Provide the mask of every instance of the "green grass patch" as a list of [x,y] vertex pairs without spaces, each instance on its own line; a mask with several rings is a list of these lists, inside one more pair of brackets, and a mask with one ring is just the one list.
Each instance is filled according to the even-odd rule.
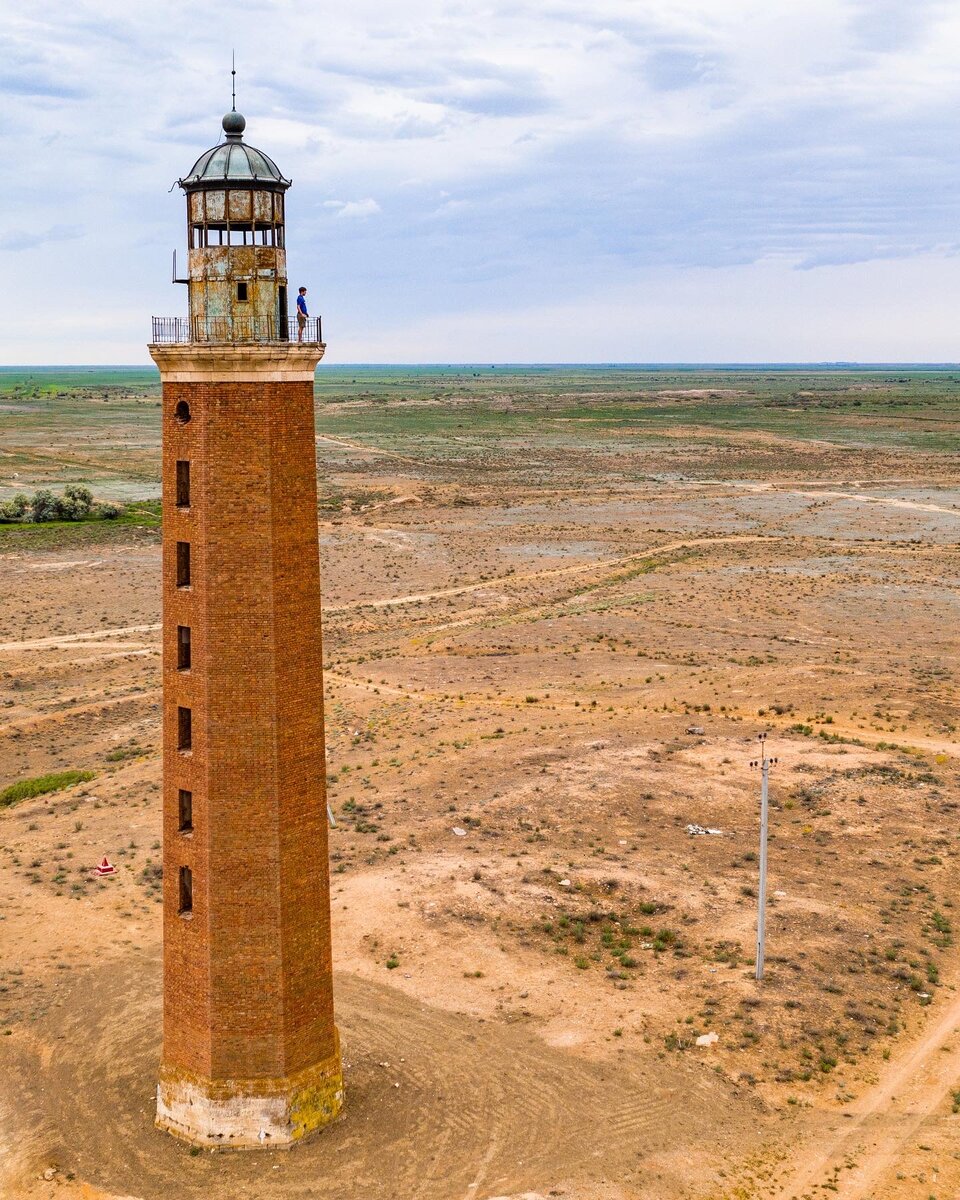
[[161,504],[159,500],[131,502],[120,516],[109,520],[88,518],[77,521],[21,522],[0,525],[0,552],[23,552],[117,542],[127,543],[144,539],[154,542],[159,538],[161,526]]
[[12,806],[24,800],[65,789],[80,783],[92,780],[95,776],[95,772],[80,770],[72,770],[64,772],[54,773],[19,781],[0,791],[0,808]]

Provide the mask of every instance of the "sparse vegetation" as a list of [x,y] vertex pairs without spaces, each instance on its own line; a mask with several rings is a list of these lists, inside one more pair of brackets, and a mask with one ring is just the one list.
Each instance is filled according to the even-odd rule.
[[[751,1092],[766,1114],[862,1098],[929,1018],[954,1000],[957,782],[955,668],[948,643],[910,635],[915,614],[947,630],[955,601],[938,574],[953,569],[953,501],[935,495],[954,476],[959,384],[944,374],[594,370],[477,372],[323,368],[317,379],[325,637],[331,868],[344,962],[356,956],[390,992],[416,989],[425,1029],[440,980],[445,1018],[497,1043],[501,1026],[518,1022],[533,1040],[557,1013],[588,1012],[611,1098],[634,1081],[635,1049],[652,1079],[683,1055],[733,1113]],[[9,781],[83,762],[100,764],[95,793],[6,814],[3,859],[18,898],[2,915],[20,939],[41,906],[115,940],[119,958],[139,950],[162,897],[158,805],[160,667],[154,548],[144,554],[58,553],[67,548],[155,544],[161,515],[156,496],[156,394],[102,396],[26,381],[16,395],[16,426],[0,406],[0,437],[12,456],[5,494],[62,496],[79,473],[94,494],[123,497],[125,512],[113,520],[10,520],[0,530],[8,583],[7,659],[1,684]],[[757,781],[745,765],[764,726],[781,761],[772,777],[767,982],[753,982]],[[74,970],[27,954],[25,984],[0,974],[0,1020],[17,1034]],[[71,428],[95,429],[110,436],[74,442],[69,463],[31,456],[40,435],[65,446]],[[90,876],[102,852],[121,868],[109,884]],[[617,1170],[616,1145],[603,1141],[606,1169]],[[688,824],[721,829],[718,836],[689,835]]]

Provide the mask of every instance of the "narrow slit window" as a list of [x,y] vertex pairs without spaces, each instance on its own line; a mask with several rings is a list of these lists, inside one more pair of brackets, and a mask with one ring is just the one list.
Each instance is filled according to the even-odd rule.
[[189,587],[191,582],[191,549],[190,542],[178,541],[176,550],[177,558],[176,568],[177,572],[177,587]]
[[180,914],[192,913],[193,908],[192,870],[188,867],[184,866],[179,868],[179,901],[178,910]]
[[192,747],[192,710],[185,707],[178,707],[177,745],[178,751],[190,751]]
[[178,796],[178,830],[181,832],[191,832],[193,828],[192,803],[192,792],[188,790],[179,789]]
[[248,286],[246,282],[237,282],[237,300],[241,302],[246,302],[248,299]]
[[189,507],[191,502],[190,497],[190,461],[184,460],[178,460],[176,464],[176,507]]
[[178,625],[177,630],[177,669],[183,671],[191,669],[191,628],[186,626]]

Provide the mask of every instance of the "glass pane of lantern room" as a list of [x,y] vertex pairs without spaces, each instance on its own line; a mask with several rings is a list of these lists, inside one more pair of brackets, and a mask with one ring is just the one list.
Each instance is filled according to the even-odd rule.
[[227,169],[226,172],[227,177],[231,179],[244,178],[249,178],[250,174],[246,155],[243,149],[236,145],[230,147]]

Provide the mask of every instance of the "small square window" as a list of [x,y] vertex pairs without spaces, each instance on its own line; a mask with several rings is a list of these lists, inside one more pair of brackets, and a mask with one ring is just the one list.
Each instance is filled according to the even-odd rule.
[[192,713],[190,709],[185,707],[178,707],[177,748],[181,751],[188,751],[192,749]]
[[177,587],[189,587],[191,582],[191,547],[189,542],[178,541],[176,545],[176,557]]
[[193,908],[192,870],[188,867],[184,866],[179,868],[179,897],[178,912],[182,914],[191,913]]
[[190,627],[178,625],[177,630],[177,666],[179,671],[189,670],[191,666],[191,631]]
[[192,805],[192,792],[188,790],[179,789],[178,794],[178,830],[181,832],[191,832],[193,828]]
[[190,507],[190,462],[185,460],[177,460],[176,465],[176,507]]

